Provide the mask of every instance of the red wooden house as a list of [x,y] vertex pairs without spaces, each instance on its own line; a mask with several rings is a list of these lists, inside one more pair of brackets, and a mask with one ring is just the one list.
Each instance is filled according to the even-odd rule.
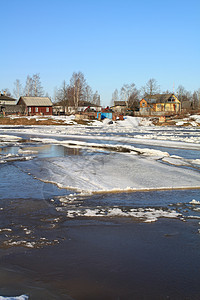
[[18,101],[17,105],[22,105],[24,108],[24,113],[31,116],[36,115],[52,115],[52,107],[53,105],[51,101],[48,97],[31,97],[28,96],[24,97],[20,97],[19,101]]

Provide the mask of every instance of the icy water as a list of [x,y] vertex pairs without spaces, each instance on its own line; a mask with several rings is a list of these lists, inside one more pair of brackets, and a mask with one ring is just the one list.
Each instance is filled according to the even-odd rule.
[[[166,190],[141,192],[101,193],[80,193],[73,189],[60,189],[57,185],[38,180],[36,174],[45,172],[43,163],[48,159],[55,158],[78,158],[88,155],[87,149],[80,147],[67,147],[53,143],[45,144],[40,141],[34,141],[28,136],[20,135],[24,138],[22,142],[1,143],[0,154],[0,295],[7,296],[27,295],[31,299],[155,299],[200,299],[200,273],[199,269],[200,261],[200,189]],[[168,152],[172,155],[178,155],[186,159],[199,159],[199,151],[192,149],[178,149],[154,145],[151,148]],[[103,156],[109,155],[109,149],[97,152]],[[42,169],[34,173],[32,168],[38,164]],[[141,144],[135,142],[134,146],[142,148]],[[199,174],[199,170],[195,169],[195,173]],[[90,154],[95,155],[96,151]]]

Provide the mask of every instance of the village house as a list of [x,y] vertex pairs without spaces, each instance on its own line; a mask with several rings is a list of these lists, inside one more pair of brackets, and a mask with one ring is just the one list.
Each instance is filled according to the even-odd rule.
[[143,98],[140,102],[140,115],[159,115],[171,113],[177,113],[181,112],[181,103],[178,99],[174,94],[157,94],[153,95],[148,95]]
[[0,92],[0,106],[11,105],[15,105],[17,101],[17,100],[11,97],[7,96],[6,95],[5,91],[2,95]]
[[7,96],[5,92],[2,95],[0,92],[0,114],[5,115],[3,116],[14,114],[21,114],[22,112],[22,107],[16,105],[17,100],[11,97]]
[[24,108],[24,114],[32,116],[35,115],[52,115],[52,107],[53,105],[51,101],[48,97],[31,97],[27,96],[25,97],[23,96],[18,100],[17,105],[23,106]]
[[127,108],[126,101],[114,101],[114,105],[112,106],[111,107],[111,108],[114,113],[125,114],[127,110]]
[[67,109],[69,114],[73,114],[79,112],[83,112],[90,111],[97,112],[101,111],[101,106],[99,105],[94,104],[87,101],[80,101],[78,105],[78,106],[77,110],[76,110],[74,105],[69,105]]

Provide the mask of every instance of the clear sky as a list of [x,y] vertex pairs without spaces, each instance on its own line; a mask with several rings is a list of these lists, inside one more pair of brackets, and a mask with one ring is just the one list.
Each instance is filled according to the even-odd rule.
[[181,83],[187,90],[193,91],[200,88],[200,0],[174,0],[161,1],[155,0],[75,0],[0,0],[0,36],[1,40],[0,55],[0,90],[7,88],[13,93],[15,79],[20,79],[21,83],[25,84],[27,75],[39,73],[44,90],[53,96],[55,87],[59,88],[64,80],[69,81],[73,72],[83,72],[88,83],[94,91],[98,90],[101,96],[102,104],[109,105],[113,92],[116,88],[120,89],[124,83],[135,83],[138,88],[144,85],[151,78],[155,78],[162,90],[173,90],[173,83],[176,89]]

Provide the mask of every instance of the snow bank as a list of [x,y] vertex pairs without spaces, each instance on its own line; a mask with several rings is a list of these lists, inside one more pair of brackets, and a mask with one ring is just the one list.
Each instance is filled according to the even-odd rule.
[[25,295],[20,295],[22,296],[10,297],[6,297],[0,296],[0,300],[27,300],[29,297]]

